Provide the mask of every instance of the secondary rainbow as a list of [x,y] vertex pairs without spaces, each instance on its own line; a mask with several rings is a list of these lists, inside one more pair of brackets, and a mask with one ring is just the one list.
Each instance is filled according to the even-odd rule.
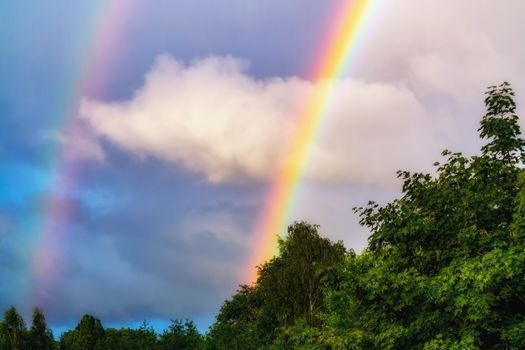
[[[74,47],[70,49],[71,57],[68,78],[62,82],[60,100],[56,102],[54,114],[57,119],[55,124],[62,127],[59,137],[85,137],[85,131],[75,118],[82,98],[103,93],[110,78],[112,68],[118,57],[116,50],[123,28],[135,10],[136,2],[128,0],[98,0],[90,3],[84,16],[85,20],[81,27],[76,28],[78,32]],[[63,198],[63,194],[72,193],[80,180],[82,162],[76,158],[65,141],[61,147],[57,147],[53,153],[47,156],[55,172],[51,183],[52,191],[42,202],[43,209],[41,222],[35,233],[31,286],[26,289],[34,291],[30,297],[33,303],[40,305],[60,273],[58,268],[66,263],[64,253],[67,242],[65,235],[73,210],[67,198]]]
[[277,235],[284,233],[300,180],[305,167],[311,146],[329,107],[332,93],[337,80],[346,70],[357,50],[359,41],[363,33],[373,8],[379,0],[342,0],[340,5],[335,10],[333,24],[329,31],[326,47],[322,51],[321,57],[312,74],[312,79],[315,84],[314,90],[300,116],[297,130],[293,140],[284,156],[278,175],[274,181],[266,206],[261,217],[256,235],[256,250],[249,265],[248,279],[251,283],[257,278],[257,272],[254,266],[258,265],[274,256],[277,250]]

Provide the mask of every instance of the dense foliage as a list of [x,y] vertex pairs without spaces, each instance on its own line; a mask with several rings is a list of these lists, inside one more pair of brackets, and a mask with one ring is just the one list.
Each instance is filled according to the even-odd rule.
[[100,321],[93,316],[85,315],[74,329],[66,332],[55,342],[41,310],[35,309],[30,330],[14,308],[8,309],[0,323],[0,349],[61,349],[65,350],[124,349],[248,349],[525,349],[525,141],[521,138],[513,92],[508,83],[488,88],[485,101],[487,111],[478,130],[485,143],[479,155],[469,157],[444,150],[445,163],[436,163],[435,175],[402,171],[397,174],[403,180],[402,197],[382,207],[373,202],[356,210],[363,225],[371,230],[368,247],[359,255],[345,249],[341,242],[334,243],[318,234],[318,226],[299,221],[291,225],[285,238],[279,240],[279,255],[258,267],[258,280],[252,285],[242,285],[234,295],[222,305],[215,322],[205,335],[200,335],[192,321],[174,320],[170,328],[159,336],[145,323],[137,329],[104,329]]
[[263,265],[259,266],[258,278],[254,286],[242,286],[238,292],[223,305],[217,317],[217,321],[211,328],[208,335],[208,347],[212,349],[257,349],[273,343],[278,349],[296,335],[288,334],[290,330],[298,327],[314,329],[322,324],[323,315],[327,312],[325,302],[326,292],[335,288],[337,268],[343,265],[345,254],[345,249],[341,242],[335,243],[318,235],[318,227],[304,222],[299,222],[289,227],[287,239],[279,240],[279,255]]
[[490,87],[486,96],[487,113],[481,121],[480,136],[488,141],[481,149],[481,155],[468,158],[458,153],[442,152],[447,159],[444,165],[437,164],[437,175],[398,173],[404,181],[402,198],[380,208],[372,202],[368,207],[357,209],[362,223],[372,229],[368,248],[360,257],[347,260],[345,268],[345,277],[340,290],[332,292],[329,299],[331,313],[328,322],[341,343],[351,344],[354,348],[384,349],[525,349],[525,278],[524,221],[525,175],[523,169],[525,142],[521,139],[512,91],[506,82],[498,87]]

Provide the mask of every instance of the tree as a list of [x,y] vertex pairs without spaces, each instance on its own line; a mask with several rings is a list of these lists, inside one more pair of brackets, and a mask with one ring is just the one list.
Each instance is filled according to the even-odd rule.
[[257,349],[261,345],[259,341],[256,326],[256,322],[262,303],[260,296],[255,286],[241,285],[239,289],[234,296],[223,304],[217,316],[216,321],[209,330],[206,340],[208,348],[212,349],[253,350]]
[[7,349],[14,350],[22,350],[26,348],[27,340],[27,332],[23,318],[19,315],[15,307],[11,307],[4,313],[4,319],[2,323],[2,328],[3,340]]
[[304,318],[307,324],[311,326],[320,326],[320,315],[324,310],[324,298],[323,279],[329,276],[330,272],[344,261],[345,249],[342,242],[333,243],[329,239],[321,237],[318,232],[319,225],[312,225],[305,222],[296,222],[288,228],[288,236],[284,239],[279,239],[279,256],[264,265],[260,266],[257,284],[264,302],[261,311],[262,317],[267,316],[275,321],[277,326],[292,326],[298,318]]
[[485,101],[488,111],[481,121],[480,136],[488,142],[481,148],[481,155],[468,158],[459,153],[442,152],[447,159],[443,165],[436,163],[436,175],[404,172],[397,173],[403,180],[402,197],[383,207],[371,202],[367,207],[355,209],[361,215],[361,223],[371,229],[368,248],[361,256],[348,259],[344,271],[345,279],[339,291],[332,292],[329,299],[331,331],[335,336],[336,341],[348,347],[374,349],[520,349],[525,347],[525,281],[522,274],[525,258],[523,225],[524,157],[525,142],[520,138],[518,118],[515,114],[514,93],[507,82],[497,87],[489,87]]
[[[276,341],[275,348],[291,348],[306,345],[297,339],[304,339],[304,335],[314,335],[319,333],[323,314],[326,310],[324,301],[326,289],[333,288],[334,284],[333,274],[344,261],[345,249],[341,242],[334,243],[318,234],[318,225],[312,225],[305,222],[296,222],[288,228],[288,235],[283,239],[279,239],[279,255],[258,267],[258,278],[254,286],[242,286],[232,298],[224,303],[207,337],[207,343],[211,349],[256,349],[267,346]],[[316,341],[315,337],[310,337],[312,341]]]
[[520,138],[521,133],[518,121],[520,119],[516,114],[516,105],[513,98],[515,94],[507,81],[498,86],[490,86],[486,93],[485,104],[487,108],[487,114],[481,119],[480,136],[489,140],[487,144],[482,147],[483,154],[501,160],[506,160],[510,165],[515,165],[524,160],[525,139]]
[[100,350],[104,348],[105,332],[100,321],[96,318],[90,315],[84,315],[73,331],[66,332],[61,336],[59,349],[64,350]]
[[180,321],[182,320],[172,320],[169,330],[163,333],[160,337],[158,344],[158,349],[169,350],[169,349],[192,350],[201,348],[203,344],[203,339],[192,320]]
[[147,324],[146,328],[133,329],[125,328],[116,329],[112,328],[106,329],[105,332],[104,348],[108,350],[152,350],[156,349],[157,337],[153,330]]
[[44,314],[39,308],[35,308],[33,311],[32,323],[29,332],[29,342],[32,350],[50,350],[54,349],[54,341],[53,336],[51,330],[47,326]]

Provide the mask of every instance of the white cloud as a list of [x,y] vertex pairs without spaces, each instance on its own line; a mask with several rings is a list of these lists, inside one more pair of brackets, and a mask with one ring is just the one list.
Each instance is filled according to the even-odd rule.
[[[147,75],[145,83],[129,101],[109,103],[85,100],[80,113],[95,132],[121,148],[142,157],[154,157],[203,175],[211,183],[270,180],[277,170],[280,158],[299,123],[299,111],[314,86],[311,82],[294,77],[259,80],[246,73],[246,62],[232,57],[211,57],[193,62],[187,66],[165,55],[160,57]],[[323,131],[315,141],[306,175],[311,179],[332,182],[382,182],[392,177],[393,172],[401,165],[411,168],[436,147],[435,136],[436,126],[411,92],[402,85],[363,82],[347,79],[337,83],[330,108],[323,120]]]
[[308,86],[296,78],[258,81],[245,74],[246,62],[230,57],[212,57],[194,62],[188,67],[167,56],[161,56],[146,77],[146,82],[130,101],[119,103],[107,103],[85,100],[80,113],[91,125],[94,131],[120,147],[141,157],[150,156],[174,163],[189,170],[203,174],[209,182],[235,181],[249,179],[263,179],[270,175],[284,138],[290,134],[296,107]]

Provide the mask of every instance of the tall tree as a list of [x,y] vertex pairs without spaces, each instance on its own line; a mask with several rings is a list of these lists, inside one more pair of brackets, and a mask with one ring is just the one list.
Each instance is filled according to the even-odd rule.
[[11,307],[6,310],[2,324],[2,332],[5,344],[7,349],[12,350],[23,350],[26,348],[27,340],[27,332],[25,326],[24,320],[18,313],[15,307]]
[[51,330],[47,326],[44,314],[38,307],[33,310],[32,322],[31,327],[29,331],[29,343],[32,350],[50,350],[54,349],[54,341],[53,336]]
[[260,267],[257,284],[264,302],[262,309],[262,313],[275,320],[278,326],[291,326],[298,318],[304,318],[309,325],[317,327],[320,323],[320,316],[324,309],[324,291],[322,287],[323,279],[328,276],[330,272],[344,261],[345,249],[342,242],[333,243],[329,239],[321,237],[318,232],[319,225],[312,225],[305,222],[296,222],[288,228],[288,234],[285,239],[279,239],[279,256]]
[[61,336],[59,349],[63,350],[100,350],[104,349],[105,333],[100,320],[90,315],[84,315],[74,330],[66,332]]
[[279,254],[271,260],[258,267],[258,278],[254,286],[242,286],[232,298],[224,303],[207,337],[207,343],[213,349],[256,349],[270,345],[279,335],[279,344],[274,344],[275,348],[291,348],[305,345],[304,342],[297,342],[296,332],[306,335],[319,333],[309,328],[320,327],[323,313],[326,309],[324,301],[326,289],[334,286],[332,275],[344,261],[345,249],[341,242],[335,243],[319,235],[317,225],[312,225],[305,222],[296,222],[288,228],[288,235],[283,239],[279,239]]

